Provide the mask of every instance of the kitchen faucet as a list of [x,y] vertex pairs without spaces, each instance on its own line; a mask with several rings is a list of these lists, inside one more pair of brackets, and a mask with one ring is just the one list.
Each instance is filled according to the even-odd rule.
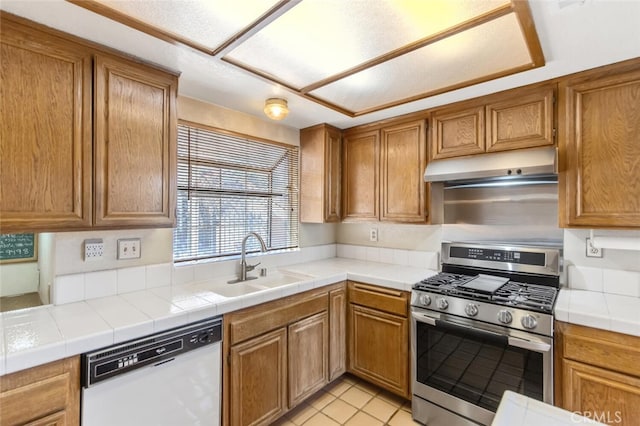
[[248,265],[246,261],[246,243],[249,237],[254,236],[259,242],[261,246],[261,251],[266,253],[267,249],[265,242],[259,234],[255,232],[250,232],[242,239],[241,252],[240,274],[239,278],[228,282],[230,284],[254,279],[258,278],[253,276],[247,277],[247,272],[254,270],[260,263],[252,265]]

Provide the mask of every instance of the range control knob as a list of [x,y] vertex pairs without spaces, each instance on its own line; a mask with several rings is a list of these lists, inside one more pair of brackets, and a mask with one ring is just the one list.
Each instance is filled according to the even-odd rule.
[[468,316],[473,317],[477,315],[478,313],[478,305],[473,303],[470,303],[465,306],[465,312]]
[[447,309],[449,305],[447,300],[442,298],[437,300],[437,307],[442,310],[446,310]]
[[201,333],[198,337],[199,342],[203,344],[206,343],[208,343],[210,340],[210,336],[208,333],[204,332],[205,333]]
[[500,310],[498,314],[498,321],[504,324],[510,324],[512,321],[512,314],[507,310]]
[[419,299],[421,304],[425,306],[429,306],[431,302],[431,299],[429,295],[425,294],[422,294]]
[[527,329],[531,330],[536,328],[537,324],[537,322],[536,318],[532,315],[525,315],[525,316],[521,318],[521,323],[524,328]]

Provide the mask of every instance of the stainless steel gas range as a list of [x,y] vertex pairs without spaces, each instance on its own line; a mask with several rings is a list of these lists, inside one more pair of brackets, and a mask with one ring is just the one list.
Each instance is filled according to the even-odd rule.
[[497,243],[443,243],[442,248],[442,272],[415,284],[412,291],[412,410],[414,419],[429,426],[486,425],[491,423],[504,391],[510,390],[553,404],[553,308],[559,286],[561,263],[561,248],[556,246],[521,245],[517,246]]

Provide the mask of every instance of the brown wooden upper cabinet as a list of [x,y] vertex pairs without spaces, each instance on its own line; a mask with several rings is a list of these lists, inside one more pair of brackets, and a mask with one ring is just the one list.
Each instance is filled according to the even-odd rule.
[[29,28],[6,19],[3,14],[0,29],[1,60],[0,85],[3,93],[0,100],[0,229],[2,233],[35,230],[84,228],[91,224],[92,144],[91,95],[92,75],[92,56],[90,51],[82,45]]
[[610,227],[640,227],[640,60],[621,66],[614,66],[564,81],[560,85],[559,99],[560,125],[559,139],[560,161],[559,190],[560,201],[559,210],[561,227],[578,226],[605,228]]
[[2,58],[0,119],[2,123],[0,145],[0,232],[58,231],[99,227],[151,227],[174,226],[176,156],[176,116],[177,76],[101,51],[95,46],[76,38],[3,13],[0,42]]
[[554,145],[554,84],[544,84],[544,85],[511,90],[492,96],[459,103],[435,110],[431,114],[431,149],[430,158],[434,160],[446,158],[549,145]]
[[428,214],[428,196],[427,187],[422,178],[426,164],[426,142],[425,121],[421,119],[371,130],[353,129],[345,133],[343,147],[343,220],[373,220],[422,223],[426,222]]
[[176,134],[176,104],[177,78],[164,72],[113,56],[97,55],[95,63],[95,137],[94,141],[95,157],[95,226],[173,226],[175,218]]
[[300,208],[300,222],[315,223],[336,222],[340,220],[341,158],[341,130],[326,124],[322,124],[301,130],[300,135],[301,161],[300,190],[301,199]]

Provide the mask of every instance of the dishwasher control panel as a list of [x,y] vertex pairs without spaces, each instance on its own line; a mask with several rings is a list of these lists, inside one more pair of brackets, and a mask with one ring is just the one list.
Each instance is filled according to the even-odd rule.
[[155,365],[171,361],[175,356],[222,340],[222,317],[217,317],[141,338],[126,342],[82,355],[82,382],[86,388],[96,383],[141,367],[153,364]]

